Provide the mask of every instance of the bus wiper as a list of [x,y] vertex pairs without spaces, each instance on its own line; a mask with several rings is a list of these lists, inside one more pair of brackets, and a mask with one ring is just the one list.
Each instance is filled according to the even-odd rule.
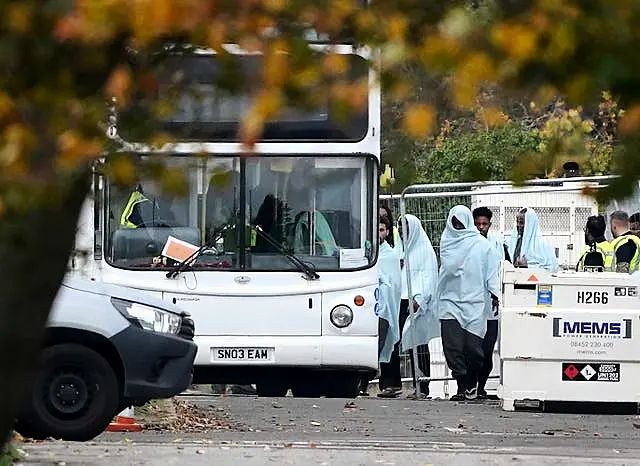
[[166,274],[166,278],[175,278],[179,274],[184,271],[191,262],[201,254],[206,249],[211,247],[222,235],[229,227],[230,229],[230,224],[226,224],[221,228],[215,230],[208,240],[188,257],[184,260],[175,266]]
[[250,224],[249,226],[253,229],[275,249],[286,258],[301,271],[304,272],[308,280],[318,280],[320,277],[315,270],[292,253],[286,251],[281,245],[277,243],[273,237],[266,232],[258,225]]

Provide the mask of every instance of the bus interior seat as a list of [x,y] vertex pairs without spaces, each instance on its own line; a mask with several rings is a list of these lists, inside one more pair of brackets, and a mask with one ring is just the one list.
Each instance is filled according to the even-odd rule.
[[[289,241],[289,244],[293,245],[295,244],[296,230],[299,224],[300,225],[303,243],[302,246],[304,249],[304,251],[308,251],[310,245],[309,236],[309,230],[308,225],[310,221],[310,211],[302,211],[295,215],[293,222],[288,223],[285,228],[286,233],[285,234]],[[306,223],[303,223],[302,220],[303,216],[306,216]],[[303,251],[294,251],[297,253],[301,253]]]
[[349,211],[337,210],[321,210],[320,212],[324,215],[331,228],[332,233],[334,236],[335,240],[339,247],[351,248],[354,241],[351,226],[351,214]]
[[181,227],[173,227],[171,228],[138,228],[134,229],[126,228],[121,228],[114,231],[112,240],[114,260],[133,259],[147,257],[152,257],[160,255],[169,235],[187,242],[196,246],[200,246],[200,239],[201,237],[199,228]]

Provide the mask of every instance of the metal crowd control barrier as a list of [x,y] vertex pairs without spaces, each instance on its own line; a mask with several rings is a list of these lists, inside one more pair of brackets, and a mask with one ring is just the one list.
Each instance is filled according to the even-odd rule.
[[[380,200],[386,200],[395,220],[409,213],[419,218],[433,245],[438,257],[440,236],[444,230],[449,210],[456,205],[465,205],[473,209],[480,206],[488,207],[493,213],[491,232],[502,235],[507,243],[513,229],[517,212],[524,207],[533,208],[537,212],[544,237],[554,248],[560,264],[565,269],[574,268],[584,248],[584,227],[588,217],[598,213],[598,205],[594,199],[581,193],[584,188],[598,189],[606,186],[606,182],[615,176],[599,176],[536,180],[531,180],[518,187],[507,181],[472,182],[437,184],[421,184],[411,185],[404,189],[401,194],[379,195]],[[419,393],[421,381],[430,381],[430,395],[447,398],[450,391],[456,390],[455,386],[450,387],[449,382],[455,383],[446,364],[440,338],[431,341],[429,345],[431,359],[430,376],[411,375],[407,353],[403,354],[403,382],[413,381]],[[500,376],[499,348],[496,344],[494,355],[494,367],[486,390],[491,394],[497,392],[497,380]],[[410,264],[405,260],[404,272],[407,276],[408,291],[411,296]],[[418,367],[414,348],[414,367]],[[410,305],[410,319],[415,315]],[[403,224],[403,237],[408,229]]]

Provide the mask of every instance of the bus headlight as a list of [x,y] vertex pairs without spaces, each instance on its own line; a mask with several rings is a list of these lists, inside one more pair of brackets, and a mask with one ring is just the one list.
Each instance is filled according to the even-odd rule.
[[344,328],[348,326],[352,323],[353,319],[353,312],[348,306],[344,305],[338,305],[332,309],[330,315],[330,319],[333,325],[339,328]]
[[150,331],[160,333],[175,335],[179,332],[181,324],[181,316],[158,308],[130,301],[112,297],[111,301],[114,307],[128,320],[133,324]]

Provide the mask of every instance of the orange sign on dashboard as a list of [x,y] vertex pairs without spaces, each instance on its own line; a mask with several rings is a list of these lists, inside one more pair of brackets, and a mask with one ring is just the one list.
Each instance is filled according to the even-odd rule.
[[528,281],[538,281],[537,277],[536,276],[532,274],[528,279]]
[[162,255],[177,261],[181,262],[185,260],[191,256],[199,247],[184,241],[178,239],[170,235],[162,251]]

